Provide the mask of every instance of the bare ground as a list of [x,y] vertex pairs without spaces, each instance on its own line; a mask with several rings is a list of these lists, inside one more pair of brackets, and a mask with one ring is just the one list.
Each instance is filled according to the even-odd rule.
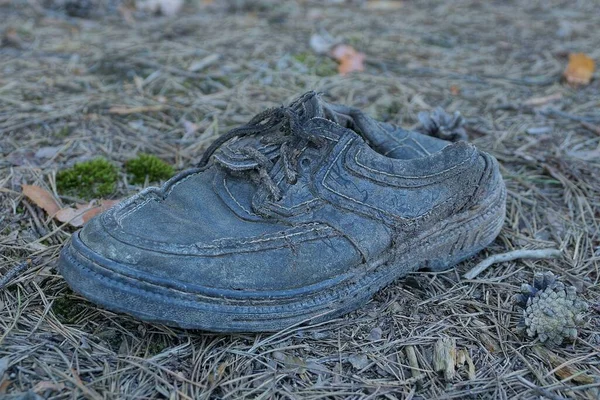
[[[4,36],[0,59],[0,270],[3,275],[29,256],[35,265],[14,278],[0,292],[0,359],[5,362],[0,397],[17,398],[31,389],[43,397],[55,399],[238,398],[499,398],[598,399],[600,383],[600,339],[598,313],[600,238],[600,79],[577,89],[560,82],[569,52],[584,52],[600,61],[598,4],[594,1],[481,2],[477,1],[403,2],[399,9],[379,11],[357,6],[300,2],[269,6],[256,2],[238,2],[236,7],[192,8],[176,19],[144,18],[127,23],[119,14],[79,20],[26,1],[0,1],[0,23]],[[328,100],[356,105],[379,118],[414,127],[417,113],[440,105],[450,111],[460,110],[467,119],[470,140],[499,159],[509,191],[507,222],[497,241],[478,256],[445,273],[416,273],[382,290],[366,307],[329,323],[294,328],[274,334],[218,335],[138,322],[132,318],[100,309],[71,292],[55,267],[58,252],[73,230],[47,218],[43,211],[22,198],[21,184],[38,184],[55,192],[55,173],[76,162],[102,155],[120,166],[139,151],[155,154],[182,170],[194,164],[211,140],[267,107],[280,104],[309,89],[323,90]],[[575,287],[592,306],[578,340],[544,352],[536,341],[517,335],[518,312],[510,297],[538,271],[550,270]],[[367,71],[346,77],[328,74],[332,61],[320,56],[308,63],[310,34],[324,29],[367,54]],[[564,257],[556,260],[523,260],[497,264],[470,282],[460,277],[487,255],[518,249],[550,248],[564,248]],[[457,368],[457,374],[449,381],[433,370],[433,345],[443,337],[456,339],[458,351],[473,361]],[[141,188],[129,184],[123,172],[115,199],[135,193]],[[187,70],[193,63],[218,54],[219,60],[194,73]],[[112,106],[134,110],[122,115],[110,111]],[[420,372],[409,368],[413,354]],[[65,206],[78,200],[62,196]]]

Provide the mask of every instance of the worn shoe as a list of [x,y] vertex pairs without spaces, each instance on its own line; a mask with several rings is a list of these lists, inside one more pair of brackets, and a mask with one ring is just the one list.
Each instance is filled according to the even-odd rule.
[[[112,310],[128,313],[143,320],[213,331],[275,331],[298,323],[323,321],[355,309],[369,300],[376,291],[410,272],[425,268],[438,271],[449,268],[487,246],[499,234],[505,214],[505,187],[494,158],[462,140],[454,143],[373,120],[354,108],[325,103],[315,92],[308,92],[288,106],[272,109],[255,116],[249,123],[220,137],[207,151],[199,167],[177,175],[160,188],[149,188],[90,221],[61,252],[60,267],[62,274],[73,289],[94,302]],[[442,121],[424,126],[433,134]]]

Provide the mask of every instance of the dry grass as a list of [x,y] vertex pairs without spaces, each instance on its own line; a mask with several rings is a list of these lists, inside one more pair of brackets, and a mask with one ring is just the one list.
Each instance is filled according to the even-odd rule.
[[[481,2],[469,0],[457,2],[406,2],[396,11],[366,11],[357,6],[325,6],[302,2],[263,8],[259,2],[241,2],[237,8],[192,10],[177,20],[147,18],[128,24],[116,15],[89,20],[67,18],[59,12],[42,13],[34,1],[0,1],[1,29],[16,28],[20,49],[5,39],[0,55],[0,274],[31,257],[36,265],[16,277],[0,293],[0,358],[8,357],[8,367],[0,391],[14,395],[31,389],[51,399],[238,398],[567,398],[598,399],[600,383],[600,341],[598,313],[600,250],[600,133],[600,78],[583,88],[572,88],[559,81],[569,51],[586,52],[599,62],[597,2]],[[183,170],[198,160],[203,148],[217,136],[268,106],[279,104],[309,89],[324,90],[328,99],[358,106],[379,117],[412,127],[419,112],[439,105],[467,116],[471,141],[499,158],[509,191],[507,222],[498,240],[480,255],[445,273],[417,273],[384,289],[363,309],[329,323],[291,329],[272,335],[215,335],[144,323],[97,308],[71,292],[55,268],[58,251],[73,231],[48,219],[41,210],[23,200],[20,184],[37,184],[55,190],[55,172],[78,161],[102,155],[119,165],[141,151],[157,155]],[[559,361],[539,351],[538,344],[515,334],[519,313],[512,307],[511,296],[535,271],[550,270],[581,290],[582,296],[595,305],[576,343],[552,349]],[[368,54],[367,71],[347,77],[314,75],[314,69],[297,61],[297,54],[307,53],[310,34],[324,28]],[[472,282],[459,278],[486,255],[517,249],[561,247],[567,255],[563,259],[513,261],[493,266]],[[433,370],[432,355],[434,344],[442,337],[452,337],[474,362],[474,376],[466,363],[449,382]],[[592,377],[589,384],[555,375],[561,362]],[[220,61],[191,74],[189,65],[217,53]],[[127,183],[124,173],[115,197],[127,196],[141,189]],[[528,99],[556,95],[554,100],[541,105],[526,105]],[[57,147],[50,158],[34,157],[38,148]],[[128,113],[110,111],[112,107],[141,108]],[[198,131],[185,130],[185,120],[198,125]],[[66,205],[76,199],[61,198]],[[419,370],[410,371],[416,360]]]

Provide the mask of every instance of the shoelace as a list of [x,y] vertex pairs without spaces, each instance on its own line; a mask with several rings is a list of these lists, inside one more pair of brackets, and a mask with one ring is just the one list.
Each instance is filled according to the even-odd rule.
[[[232,130],[215,140],[205,152],[197,166],[202,167],[208,164],[210,158],[221,145],[235,137],[243,137],[251,135],[260,135],[262,145],[279,145],[279,152],[286,181],[290,184],[296,184],[298,176],[298,159],[305,148],[310,144],[320,147],[326,142],[324,138],[313,134],[305,129],[300,122],[301,115],[290,107],[279,107],[266,110],[253,118],[246,124]],[[265,185],[272,197],[277,201],[283,197],[281,191],[269,174],[275,163],[254,146],[244,146],[238,150],[243,154],[258,163],[258,174],[257,181]]]

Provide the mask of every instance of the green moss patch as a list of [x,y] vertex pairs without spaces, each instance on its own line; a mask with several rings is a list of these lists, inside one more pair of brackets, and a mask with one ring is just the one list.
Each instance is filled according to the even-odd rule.
[[312,53],[308,52],[303,52],[293,56],[296,61],[304,65],[315,75],[324,77],[327,76],[332,76],[337,74],[337,63],[331,59],[327,57],[321,57],[317,56]]
[[82,312],[86,310],[86,305],[79,300],[69,288],[63,295],[55,300],[52,305],[52,310],[59,321],[70,324],[76,323]]
[[76,164],[71,168],[59,172],[56,178],[57,188],[60,193],[88,200],[96,198],[103,198],[111,194],[115,191],[118,178],[118,168],[103,158],[97,158],[92,160]]
[[159,182],[170,178],[174,173],[173,167],[155,156],[142,153],[135,158],[126,163],[126,170],[131,177],[131,182],[135,184],[142,184],[146,182],[146,178],[150,182]]

